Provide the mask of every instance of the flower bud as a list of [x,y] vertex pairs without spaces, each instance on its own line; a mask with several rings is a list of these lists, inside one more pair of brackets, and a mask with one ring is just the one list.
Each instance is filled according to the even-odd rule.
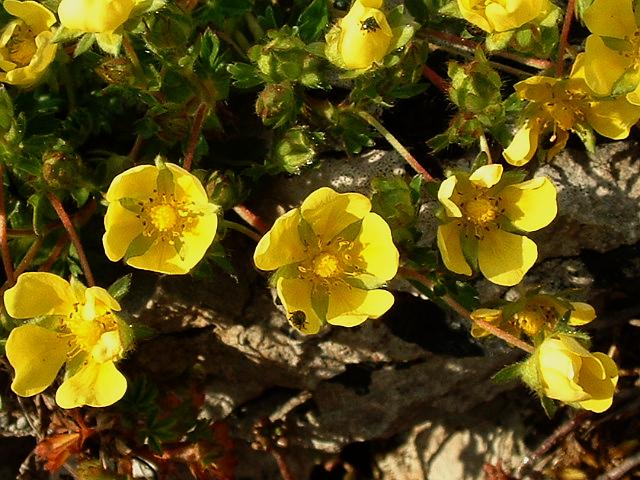
[[616,365],[610,357],[600,352],[591,353],[587,350],[573,337],[560,334],[545,339],[538,347],[531,358],[537,370],[539,384],[536,389],[549,398],[576,405],[587,410],[600,413],[608,409],[612,403],[612,399],[618,379],[618,370]]
[[213,171],[205,183],[205,187],[210,202],[221,207],[224,210],[230,209],[241,201],[244,188],[240,177],[231,171],[219,172],[221,171]]
[[266,126],[270,126],[276,128],[293,120],[298,110],[294,89],[289,82],[284,82],[277,84],[267,84],[262,92],[260,93],[256,102],[256,112]]

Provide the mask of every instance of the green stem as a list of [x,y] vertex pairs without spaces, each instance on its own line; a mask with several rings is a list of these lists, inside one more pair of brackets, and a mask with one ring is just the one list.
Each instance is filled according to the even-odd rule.
[[379,122],[371,115],[364,111],[359,111],[358,114],[379,132],[406,161],[416,172],[423,176],[426,181],[431,182],[436,181],[428,172],[391,133]]
[[258,41],[264,37],[265,33],[261,26],[258,22],[256,18],[250,11],[245,14],[245,18],[248,27],[255,41]]
[[235,222],[223,219],[219,222],[221,226],[241,233],[257,242],[259,242],[262,236],[256,232],[242,225]]

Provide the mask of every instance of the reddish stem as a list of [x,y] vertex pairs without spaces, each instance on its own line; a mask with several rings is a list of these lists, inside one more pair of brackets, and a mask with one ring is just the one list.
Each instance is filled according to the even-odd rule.
[[16,278],[24,272],[31,264],[37,255],[43,243],[43,237],[37,237],[21,261],[16,268],[15,273]]
[[50,271],[52,267],[55,262],[60,256],[64,250],[69,240],[68,235],[62,235],[57,241],[52,250],[47,260],[40,266],[39,271]]
[[278,465],[279,470],[283,480],[294,480],[294,477],[289,469],[287,464],[282,453],[274,449],[271,452],[276,461]]
[[47,194],[51,204],[56,212],[76,249],[85,278],[89,287],[95,286],[94,278],[87,258],[81,242],[74,226],[70,218],[59,199],[52,191]]
[[[457,313],[464,317],[495,336],[516,347],[528,353],[533,353],[534,349],[531,345],[495,326],[485,321],[478,319],[471,318],[471,313],[454,299],[447,295],[439,297],[451,308]],[[399,273],[406,278],[410,278],[421,283],[429,289],[433,290],[435,283],[420,273],[406,267],[401,267]]]
[[422,74],[426,78],[444,94],[448,95],[450,87],[449,83],[442,78],[438,73],[426,65],[423,65]]
[[205,103],[201,103],[198,108],[195,115],[184,159],[183,166],[184,170],[190,171],[200,135],[208,111],[208,107]]
[[561,78],[564,70],[564,55],[568,42],[568,38],[574,15],[575,5],[575,0],[568,0],[563,24],[560,37],[556,62],[556,77]]
[[15,283],[15,274],[8,241],[7,228],[7,219],[4,198],[4,165],[0,164],[0,248],[2,260],[7,280],[11,286]]
[[234,212],[244,221],[249,225],[262,234],[264,234],[268,232],[270,228],[261,218],[244,205],[240,204],[233,207]]

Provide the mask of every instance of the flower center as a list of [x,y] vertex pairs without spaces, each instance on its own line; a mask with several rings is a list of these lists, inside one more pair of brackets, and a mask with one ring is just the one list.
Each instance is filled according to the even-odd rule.
[[315,274],[323,278],[327,278],[336,276],[341,270],[339,266],[338,258],[332,254],[328,253],[322,253],[315,257],[313,261],[313,270]]
[[108,311],[101,315],[91,319],[85,318],[82,314],[82,306],[76,304],[72,313],[62,321],[63,327],[69,332],[66,334],[61,334],[70,336],[69,343],[70,350],[67,355],[70,358],[81,352],[86,352],[91,354],[95,360],[101,363],[118,358],[122,352],[122,346],[118,331],[118,327],[112,312]]
[[35,36],[33,32],[27,25],[20,21],[16,26],[11,37],[8,41],[6,45],[9,60],[20,67],[27,66],[38,49],[35,42]]
[[464,204],[463,209],[468,221],[478,226],[483,227],[495,221],[499,213],[495,201],[485,198],[476,198],[469,201]]
[[172,245],[186,231],[191,229],[196,219],[197,214],[193,210],[193,202],[178,201],[173,194],[158,193],[154,190],[155,196],[151,197],[145,202],[138,202],[140,209],[140,213],[136,216],[141,219],[143,227],[143,235],[149,237],[157,236],[161,241],[165,241]]
[[540,332],[545,324],[545,317],[538,310],[524,310],[513,315],[517,325],[517,326],[529,336],[533,336]]
[[171,205],[163,204],[151,208],[149,215],[151,222],[158,231],[166,231],[174,227],[178,220],[178,215],[175,208]]

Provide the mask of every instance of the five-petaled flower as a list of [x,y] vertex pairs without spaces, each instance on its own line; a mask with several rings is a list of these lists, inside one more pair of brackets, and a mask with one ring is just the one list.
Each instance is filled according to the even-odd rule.
[[327,55],[331,58],[335,58],[344,69],[367,69],[375,63],[380,63],[390,50],[394,35],[385,14],[382,10],[383,0],[355,0],[349,11],[327,35],[327,49],[337,48],[337,55]]
[[438,227],[437,243],[446,267],[455,273],[471,275],[477,266],[484,276],[493,283],[508,286],[518,284],[537,259],[537,247],[535,243],[519,232],[531,232],[547,226],[555,217],[557,210],[555,186],[545,177],[539,177],[520,183],[508,175],[503,175],[503,166],[495,164],[481,167],[472,173],[456,173],[445,180],[439,188],[438,195],[442,208],[439,214],[442,224]]
[[56,22],[55,15],[40,3],[33,1],[4,0],[3,6],[8,13],[17,18],[9,22],[2,30],[0,36],[0,82],[28,87],[35,84],[55,58],[57,45],[51,42],[54,34],[52,27]]
[[[472,318],[486,321],[518,337],[523,333],[532,338],[542,333],[551,333],[556,327],[561,319],[568,314],[567,323],[571,326],[579,326],[584,325],[594,320],[596,316],[594,308],[589,304],[582,302],[571,302],[563,298],[547,294],[536,293],[527,295],[515,302],[509,303],[499,308],[483,308],[475,310],[470,314]],[[471,335],[478,338],[490,335],[487,331],[476,325],[472,325]]]
[[485,31],[490,33],[497,32],[503,32],[516,29],[527,23],[533,22],[538,18],[544,18],[552,8],[551,3],[547,0],[457,0],[460,12],[464,19]]
[[159,166],[145,165],[134,167],[118,175],[111,184],[106,194],[106,199],[109,203],[104,222],[106,231],[103,237],[103,243],[107,257],[114,262],[124,258],[126,263],[137,268],[170,274],[186,274],[201,260],[215,237],[217,226],[217,208],[209,203],[206,191],[197,178],[179,166],[169,163],[159,163]]
[[584,409],[599,413],[604,411],[610,407],[618,378],[618,370],[614,361],[608,356],[600,352],[591,353],[586,349],[574,338],[567,335],[560,334],[546,338],[539,346],[531,357],[537,370],[541,393],[547,397],[578,406]]
[[65,379],[56,392],[56,403],[63,408],[73,408],[85,405],[101,407],[113,404],[123,396],[127,387],[126,379],[117,369],[115,364],[124,354],[130,343],[128,328],[117,315],[120,305],[107,291],[99,287],[87,288],[75,281],[70,283],[54,274],[42,272],[31,272],[20,275],[15,286],[5,292],[4,301],[7,312],[14,318],[23,319],[38,317],[34,322],[19,326],[12,330],[6,344],[7,359],[16,371],[11,390],[21,396],[30,396],[40,393],[53,383],[62,365],[66,363]]
[[595,0],[591,6],[584,12],[583,19],[587,27],[593,33],[586,40],[584,56],[585,72],[585,79],[590,88],[598,95],[609,95],[619,81],[625,77],[622,90],[626,93],[627,100],[633,104],[640,105],[640,23],[637,19],[640,12],[634,12],[632,0]]
[[522,114],[525,123],[515,134],[511,144],[504,150],[503,155],[508,163],[517,166],[524,165],[534,157],[540,140],[546,133],[550,133],[551,146],[545,156],[550,159],[565,147],[571,130],[588,139],[592,128],[601,135],[613,139],[624,139],[629,135],[630,129],[640,118],[640,106],[633,105],[624,96],[601,98],[596,97],[587,85],[584,78],[585,70],[584,58],[582,54],[577,57],[570,79],[559,79],[543,76],[534,76],[516,84],[515,89],[519,98],[529,101]]
[[399,253],[393,243],[389,226],[379,215],[372,213],[370,200],[357,192],[340,194],[324,186],[310,194],[301,205],[278,218],[271,229],[259,242],[254,253],[255,265],[262,270],[276,270],[273,279],[289,320],[294,327],[305,334],[317,333],[325,322],[348,327],[359,325],[368,318],[378,318],[392,306],[394,298],[391,292],[378,288],[394,277],[398,269]]

